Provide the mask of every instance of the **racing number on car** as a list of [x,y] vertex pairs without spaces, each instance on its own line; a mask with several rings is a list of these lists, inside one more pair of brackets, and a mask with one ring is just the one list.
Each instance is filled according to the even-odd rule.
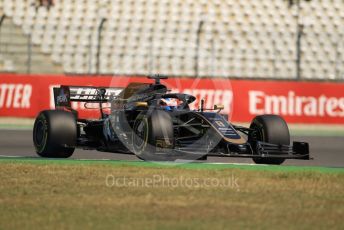
[[224,123],[221,121],[215,121],[216,124],[220,127],[226,127]]

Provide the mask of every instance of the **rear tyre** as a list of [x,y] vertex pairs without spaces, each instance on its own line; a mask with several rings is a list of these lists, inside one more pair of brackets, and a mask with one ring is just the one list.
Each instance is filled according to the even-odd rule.
[[33,133],[33,142],[36,149],[37,154],[42,157],[55,158],[66,158],[70,157],[73,153],[75,148],[77,136],[77,125],[75,117],[72,113],[66,111],[56,110],[47,110],[41,112],[37,117],[34,124]]
[[[285,121],[282,117],[275,115],[262,115],[254,118],[249,128],[255,130],[255,133],[249,136],[249,141],[253,139],[259,141],[265,142],[273,144],[290,145],[290,136],[288,127]],[[274,158],[253,158],[253,161],[257,164],[270,164],[279,165],[283,163],[286,159]]]

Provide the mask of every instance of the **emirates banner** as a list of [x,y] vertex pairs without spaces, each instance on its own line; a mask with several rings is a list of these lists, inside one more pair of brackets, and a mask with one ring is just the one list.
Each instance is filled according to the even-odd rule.
[[[191,109],[198,109],[202,98],[205,102],[204,107],[210,110],[214,104],[222,104],[226,108],[220,112],[227,114],[230,120],[234,122],[250,122],[254,116],[265,114],[279,114],[291,123],[309,123],[344,124],[344,83],[313,82],[246,80],[241,80],[209,78],[171,78],[161,81],[173,92],[180,92],[194,95],[198,99],[191,105]],[[28,75],[1,74],[0,79],[0,116],[21,117],[35,117],[41,110],[54,109],[53,88],[61,85],[82,86],[95,86],[119,88],[124,88],[131,82],[143,82],[152,83],[152,80],[142,77],[113,76],[109,77],[83,76],[66,76],[42,75],[38,76]],[[81,118],[99,118],[98,104],[86,105],[81,102],[73,102],[72,107],[78,111]],[[104,105],[107,109],[110,106]]]

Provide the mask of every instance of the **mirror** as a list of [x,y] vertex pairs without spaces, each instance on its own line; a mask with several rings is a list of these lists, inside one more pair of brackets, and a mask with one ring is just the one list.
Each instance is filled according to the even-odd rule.
[[224,105],[214,105],[214,110],[220,110],[224,109]]
[[148,105],[148,103],[146,102],[137,102],[134,104],[138,107],[147,107]]

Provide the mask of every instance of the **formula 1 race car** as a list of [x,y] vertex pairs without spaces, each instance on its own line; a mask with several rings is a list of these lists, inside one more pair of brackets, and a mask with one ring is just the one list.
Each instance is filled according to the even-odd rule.
[[[33,141],[38,155],[43,157],[60,158],[66,158],[72,155],[75,148],[90,149],[107,152],[135,154],[139,159],[158,161],[173,161],[179,159],[204,160],[209,156],[243,157],[252,158],[255,163],[262,164],[281,164],[287,159],[299,159],[306,160],[310,159],[308,142],[294,142],[290,146],[290,137],[287,123],[278,115],[261,115],[254,118],[249,128],[232,124],[219,112],[225,107],[215,104],[213,108],[204,108],[203,100],[199,109],[191,110],[189,105],[197,99],[191,95],[180,93],[172,93],[159,81],[168,77],[153,76],[154,83],[130,83],[126,88],[119,90],[109,88],[93,87],[89,90],[82,90],[88,87],[63,86],[54,88],[55,110],[45,110],[38,115],[35,122],[33,132]],[[95,120],[89,119],[79,119],[77,111],[72,109],[71,101],[79,101],[87,103],[99,103],[101,117]],[[108,103],[111,109],[109,113],[104,113],[103,103]]]

